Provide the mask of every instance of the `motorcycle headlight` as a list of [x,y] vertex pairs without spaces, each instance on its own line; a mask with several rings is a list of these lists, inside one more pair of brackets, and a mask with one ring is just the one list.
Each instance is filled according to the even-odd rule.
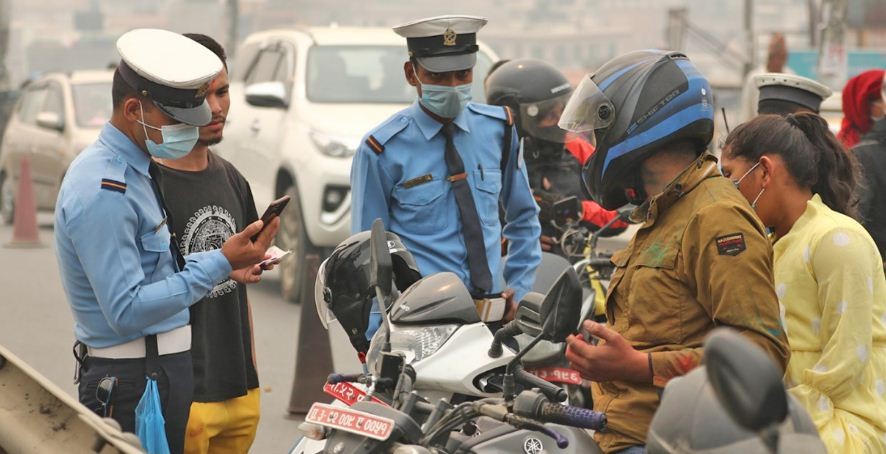
[[[407,363],[415,363],[432,355],[441,348],[453,333],[457,330],[460,325],[453,324],[449,325],[439,325],[419,327],[393,327],[390,338],[392,352],[403,352]],[[372,371],[379,356],[379,352],[384,341],[385,328],[383,324],[372,339],[367,357],[367,363]]]
[[356,146],[352,143],[356,141],[339,137],[335,137],[323,132],[316,130],[311,130],[309,135],[317,149],[327,156],[343,158],[353,156],[356,151]]

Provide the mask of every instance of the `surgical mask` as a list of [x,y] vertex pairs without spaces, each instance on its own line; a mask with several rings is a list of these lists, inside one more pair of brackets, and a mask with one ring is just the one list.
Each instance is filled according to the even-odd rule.
[[[751,167],[744,175],[737,180],[732,182],[737,190],[738,188],[739,190],[741,181],[747,176],[756,168],[760,165],[760,161],[759,161]],[[765,191],[765,188],[762,188],[761,190],[751,203],[751,207],[756,210],[756,205],[759,199]]]
[[[195,126],[185,124],[167,125],[160,127],[149,125],[144,122],[143,108],[141,102],[139,102],[142,120],[138,122],[142,125],[145,133],[145,144],[150,155],[157,158],[174,160],[179,159],[187,155],[193,148],[196,144],[199,138],[199,128]],[[147,128],[161,131],[163,141],[160,145],[154,142],[148,137]]]
[[455,118],[465,107],[472,100],[471,89],[471,84],[466,84],[454,86],[446,86],[426,84],[421,82],[413,68],[414,75],[421,88],[421,102],[423,106],[435,114],[443,118]]

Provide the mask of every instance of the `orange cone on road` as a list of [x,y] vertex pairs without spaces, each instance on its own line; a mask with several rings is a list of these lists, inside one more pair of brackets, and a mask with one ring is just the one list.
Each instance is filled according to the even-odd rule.
[[19,178],[19,182],[14,204],[14,220],[13,239],[5,246],[22,248],[27,247],[41,247],[42,245],[39,239],[36,210],[36,206],[31,176],[29,159],[26,157],[21,160],[21,166]]

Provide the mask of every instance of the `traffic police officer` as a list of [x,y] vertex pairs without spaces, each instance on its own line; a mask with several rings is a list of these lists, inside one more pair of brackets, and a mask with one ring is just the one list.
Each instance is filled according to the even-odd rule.
[[[397,233],[415,258],[423,275],[448,271],[460,276],[477,300],[481,315],[487,314],[488,295],[501,293],[504,289],[495,279],[502,266],[507,288],[503,295],[510,305],[531,289],[540,259],[538,209],[531,195],[510,112],[506,108],[471,103],[471,85],[477,50],[476,32],[487,23],[484,18],[452,15],[420,20],[393,28],[396,33],[406,38],[410,58],[404,65],[405,79],[416,89],[420,99],[384,122],[365,137],[354,158],[351,176],[354,208],[352,230],[356,232],[370,229],[373,220],[380,217],[388,230]],[[502,265],[500,242],[502,227],[499,217],[499,204],[505,211],[503,232],[509,243],[507,259]],[[501,313],[504,305],[499,302],[488,314]]]
[[804,112],[810,112],[818,114],[823,100],[831,96],[832,90],[828,87],[816,81],[798,75],[779,73],[767,73],[754,76],[754,82],[759,91],[757,114],[774,114],[784,116]]
[[97,141],[82,152],[71,165],[62,184],[55,211],[55,240],[62,280],[75,320],[75,337],[83,348],[77,348],[80,402],[100,414],[115,418],[127,432],[135,430],[135,408],[146,387],[146,373],[157,379],[164,410],[167,437],[172,453],[181,452],[193,389],[188,308],[232,272],[262,260],[280,221],[272,221],[254,243],[249,239],[263,227],[259,220],[228,240],[221,249],[187,256],[186,262],[171,241],[171,220],[166,212],[151,157],[174,158],[186,155],[198,139],[198,126],[209,123],[212,114],[204,99],[208,83],[222,70],[222,63],[210,50],[183,36],[163,30],[139,29],[124,34],[116,43],[122,60],[115,72],[113,86],[114,110],[110,122],[103,128]]

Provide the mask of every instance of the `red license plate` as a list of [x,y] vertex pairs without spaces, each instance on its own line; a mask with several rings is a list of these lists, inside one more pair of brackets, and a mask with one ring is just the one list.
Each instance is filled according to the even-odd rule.
[[527,371],[549,382],[556,383],[579,385],[583,385],[584,381],[578,372],[572,369],[559,367],[549,367],[545,368],[533,369]]
[[394,420],[347,408],[339,407],[321,403],[314,403],[308,413],[305,420],[325,427],[348,432],[382,441],[386,440],[391,434],[395,425]]
[[[341,383],[334,384],[326,383],[323,388],[324,392],[345,403],[349,406],[351,406],[358,401],[362,400],[366,396],[366,392],[354,385],[348,382],[339,382]],[[372,396],[372,401],[386,405],[386,403]]]

